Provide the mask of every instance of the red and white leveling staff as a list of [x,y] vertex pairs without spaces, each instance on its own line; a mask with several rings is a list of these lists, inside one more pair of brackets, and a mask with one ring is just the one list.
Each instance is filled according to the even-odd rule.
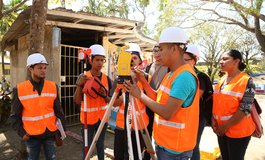
[[[86,74],[87,65],[87,61],[89,58],[91,53],[91,49],[89,48],[83,48],[78,50],[78,62],[81,62],[81,66],[83,62],[83,68],[80,69],[84,70],[80,72],[83,72],[85,76]],[[88,132],[87,115],[87,103],[86,94],[83,94],[84,108],[84,140],[85,152],[85,156],[88,152]]]

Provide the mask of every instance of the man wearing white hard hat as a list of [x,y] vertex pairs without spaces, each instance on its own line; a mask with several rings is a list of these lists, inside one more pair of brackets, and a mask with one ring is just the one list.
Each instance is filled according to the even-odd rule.
[[[88,143],[89,148],[91,144],[103,117],[107,108],[107,105],[110,99],[108,93],[112,86],[112,83],[109,77],[103,73],[101,71],[105,62],[106,62],[105,50],[102,45],[96,44],[90,46],[91,52],[91,69],[84,74],[80,74],[76,82],[76,89],[74,95],[74,100],[76,104],[81,105],[80,114],[80,120],[83,125],[86,121],[88,125],[88,133],[87,137]],[[86,120],[85,122],[84,103],[83,95],[84,87],[95,87],[86,85],[91,79],[91,77],[97,78],[101,83],[101,87],[99,87],[95,96],[89,95],[86,96],[86,100],[87,106],[86,104],[87,112]],[[104,139],[107,126],[107,120],[99,137],[96,145],[97,151],[97,155],[99,160],[104,160]],[[83,139],[85,140],[84,135],[82,130]],[[85,157],[85,147],[84,149],[84,159]]]
[[193,151],[193,154],[191,160],[196,160],[200,159],[200,153],[199,146],[202,133],[206,124],[211,124],[212,106],[212,98],[213,90],[211,81],[209,77],[204,73],[199,71],[195,66],[195,65],[199,59],[200,55],[200,52],[197,46],[188,44],[190,45],[187,45],[187,49],[184,54],[184,60],[194,68],[195,72],[197,75],[199,81],[199,85],[200,91],[199,90],[200,98],[200,106],[199,121],[199,125],[197,137],[197,142],[195,147]]
[[[124,83],[127,90],[132,95],[138,98],[152,110],[155,112],[154,127],[153,135],[156,146],[156,151],[158,159],[163,160],[179,159],[186,160],[192,157],[192,151],[196,144],[199,116],[199,93],[198,82],[196,74],[191,66],[184,61],[183,56],[186,46],[188,40],[185,31],[176,27],[170,27],[162,30],[159,40],[159,54],[161,55],[159,62],[163,65],[169,67],[171,72],[168,73],[163,80],[157,93],[151,90],[145,92],[148,94],[146,95],[137,87],[127,82]],[[143,81],[143,87],[148,90],[149,84]],[[156,98],[156,101],[152,100]]]
[[[56,159],[55,149],[54,142],[55,144],[55,139],[60,140],[59,133],[58,129],[56,125],[56,119],[58,118],[64,123],[64,115],[63,110],[61,106],[58,91],[58,87],[53,81],[45,80],[47,68],[48,63],[43,55],[39,53],[35,53],[28,56],[27,61],[27,66],[26,66],[30,73],[30,77],[29,80],[19,83],[13,90],[13,97],[11,107],[12,112],[11,114],[12,126],[17,130],[18,134],[26,144],[28,155],[28,159],[36,160],[39,159],[40,150],[43,146],[46,159]],[[62,145],[62,141],[56,141],[58,145]]]

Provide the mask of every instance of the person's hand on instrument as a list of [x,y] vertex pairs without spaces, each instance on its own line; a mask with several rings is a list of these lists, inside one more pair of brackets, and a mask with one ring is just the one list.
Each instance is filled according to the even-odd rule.
[[135,73],[136,76],[139,81],[143,82],[145,79],[145,72],[138,67],[136,66],[137,67],[132,67],[131,69],[133,73]]
[[83,74],[80,74],[76,82],[76,85],[79,86],[84,86],[85,82],[88,80],[88,77],[82,73]]
[[126,81],[122,84],[124,84],[125,90],[131,94],[133,96],[137,98],[140,98],[142,93],[138,86],[137,87],[136,83],[132,84],[130,81]]

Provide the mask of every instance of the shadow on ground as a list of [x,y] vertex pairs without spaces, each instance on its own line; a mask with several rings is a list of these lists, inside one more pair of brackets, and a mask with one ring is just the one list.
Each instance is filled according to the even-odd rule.
[[[22,160],[22,158],[20,158],[19,150],[20,146],[20,138],[16,133],[10,126],[11,125],[4,125],[0,126],[0,160]],[[81,160],[83,156],[82,153],[82,142],[76,139],[77,138],[70,137],[68,136],[64,141],[64,145],[60,147],[57,147],[57,159],[60,160]],[[113,133],[108,132],[106,133],[105,142],[105,148],[108,148],[113,149],[114,136]],[[68,130],[79,135],[81,135],[80,131],[81,125],[77,125],[77,126],[68,127]],[[93,154],[93,156],[92,160],[96,160],[96,150]],[[45,159],[43,155],[42,153],[40,159],[43,160]],[[106,159],[111,159],[107,157],[106,157]]]

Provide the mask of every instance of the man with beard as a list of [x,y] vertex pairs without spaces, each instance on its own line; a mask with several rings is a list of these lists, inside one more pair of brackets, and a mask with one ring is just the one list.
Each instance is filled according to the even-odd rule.
[[43,55],[39,53],[35,53],[30,55],[27,59],[27,68],[30,73],[30,79],[18,84],[13,90],[13,96],[11,108],[11,114],[12,126],[17,130],[19,135],[25,143],[27,148],[28,154],[28,159],[36,160],[39,159],[39,156],[42,145],[44,149],[45,158],[51,160],[56,159],[55,150],[55,137],[58,137],[59,132],[56,125],[56,119],[59,118],[64,122],[64,114],[60,102],[58,91],[58,87],[53,81],[45,80],[46,76],[47,68],[48,63]]

